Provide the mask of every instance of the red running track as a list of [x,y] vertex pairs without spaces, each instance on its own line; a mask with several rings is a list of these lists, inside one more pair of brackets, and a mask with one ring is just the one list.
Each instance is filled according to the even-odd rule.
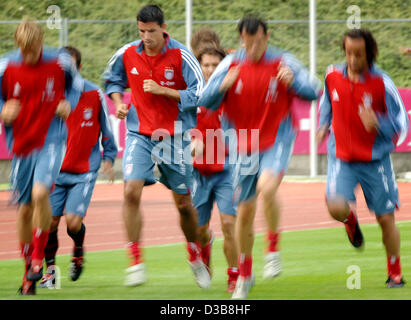
[[[121,215],[122,195],[123,184],[101,184],[96,186],[85,221],[87,229],[85,243],[86,250],[95,251],[124,248],[126,241],[124,228]],[[325,183],[319,182],[283,182],[279,189],[279,197],[281,204],[282,215],[280,223],[283,231],[341,226],[341,224],[333,221],[328,215],[325,205]],[[142,199],[142,207],[144,219],[142,238],[142,245],[146,246],[169,243],[184,242],[184,237],[179,225],[178,213],[174,206],[170,191],[160,184],[144,188]],[[0,260],[18,258],[20,256],[16,225],[17,207],[6,205],[10,196],[10,192],[0,192]],[[401,210],[397,212],[397,220],[411,220],[411,183],[398,183],[401,205]],[[71,253],[73,243],[66,233],[65,219],[61,219],[59,238],[60,247],[58,254]],[[367,210],[362,192],[357,192],[358,200],[358,214],[360,223],[375,223],[375,217]],[[211,221],[211,227],[215,233],[216,237],[222,237],[219,216],[215,205]],[[259,204],[255,221],[255,231],[259,233],[264,232],[264,218]]]

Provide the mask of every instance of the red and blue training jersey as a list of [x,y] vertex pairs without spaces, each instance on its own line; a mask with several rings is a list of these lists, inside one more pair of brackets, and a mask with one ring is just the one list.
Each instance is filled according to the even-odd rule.
[[[223,105],[224,114],[237,131],[238,147],[238,153],[263,152],[274,144],[278,136],[277,132],[280,124],[284,123],[288,126],[292,126],[291,102],[293,97],[297,95],[306,100],[313,100],[317,98],[320,83],[317,79],[311,78],[307,70],[290,54],[269,46],[259,62],[253,62],[247,59],[246,52],[242,49],[224,59],[210,78],[199,100],[200,104],[214,110]],[[240,72],[235,82],[227,92],[220,92],[219,88],[230,67],[240,65]],[[282,82],[277,80],[277,76],[281,62],[290,67],[294,75],[294,79],[289,90]],[[295,136],[295,131],[292,127],[280,133],[288,137],[280,137],[292,140]]]
[[55,115],[58,104],[61,100],[67,99],[73,109],[77,103],[81,93],[80,84],[80,78],[70,56],[66,51],[48,48],[43,48],[39,61],[34,65],[24,64],[20,50],[11,53],[0,60],[0,112],[7,99],[18,99],[21,105],[21,109],[18,116],[11,126],[5,126],[8,146],[14,155],[21,156],[26,156],[36,149],[41,149],[46,142],[66,140],[67,134],[66,126],[63,120]]
[[98,170],[101,162],[100,141],[99,137],[101,136],[101,143],[103,147],[103,160],[110,160],[113,164],[117,154],[117,150],[110,122],[107,104],[104,95],[97,85],[85,80],[82,93],[79,101],[75,109],[70,115],[66,122],[68,128],[67,151],[61,169],[62,172],[66,172],[78,174]]
[[225,159],[228,153],[225,143],[221,125],[222,109],[214,111],[208,109],[204,107],[199,107],[197,113],[197,122],[196,131],[192,130],[192,135],[193,139],[201,139],[203,143],[204,147],[202,155],[193,158],[193,167],[197,169],[203,176],[208,176],[218,172],[222,172],[225,167]]
[[[407,134],[409,122],[407,114],[397,89],[388,75],[372,65],[370,69],[360,76],[360,82],[353,82],[348,78],[346,64],[329,66],[326,72],[324,90],[320,103],[320,118],[319,127],[325,127],[330,128],[330,136],[328,144],[328,154],[347,162],[366,162],[380,159],[404,141]],[[379,126],[371,132],[366,131],[359,115],[359,107],[372,108],[377,115]]]
[[[162,52],[155,56],[147,56],[144,49],[144,43],[140,40],[127,44],[116,52],[109,62],[103,76],[105,80],[105,90],[107,95],[117,92],[122,94],[128,86],[131,90],[131,103],[127,120],[127,129],[132,132],[151,136],[154,131],[161,129],[171,135],[184,132],[196,126],[196,109],[198,105],[198,98],[203,87],[203,76],[198,62],[187,48],[164,33],[165,43]],[[147,79],[151,79],[162,86],[178,90],[180,95],[180,101],[162,96],[144,92],[142,83]],[[175,121],[181,121],[182,125],[175,128]]]

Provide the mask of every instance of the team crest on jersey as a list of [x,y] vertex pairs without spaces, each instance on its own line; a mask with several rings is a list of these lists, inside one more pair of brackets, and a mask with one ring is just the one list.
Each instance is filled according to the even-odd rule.
[[366,108],[370,108],[372,104],[372,95],[369,93],[364,93],[363,98],[363,104]]
[[174,69],[171,67],[166,67],[164,71],[164,77],[168,80],[172,80],[174,76]]
[[83,112],[83,117],[85,121],[86,119],[86,121],[91,119],[92,115],[92,110],[93,112],[92,108],[85,108]]

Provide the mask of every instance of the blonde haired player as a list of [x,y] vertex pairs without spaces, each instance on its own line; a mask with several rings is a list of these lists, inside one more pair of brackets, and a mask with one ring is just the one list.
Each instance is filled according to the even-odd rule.
[[64,156],[67,133],[64,121],[71,112],[71,107],[76,105],[81,91],[76,89],[77,73],[70,56],[66,52],[55,49],[44,48],[44,33],[42,29],[36,22],[25,19],[20,23],[15,32],[15,41],[19,49],[4,56],[0,61],[0,117],[5,126],[8,145],[13,156],[12,165],[11,182],[16,199],[19,205],[17,226],[22,255],[25,261],[25,272],[20,292],[24,295],[35,294],[35,283],[42,278],[42,261],[44,257],[44,248],[47,242],[51,218],[51,212],[49,200],[50,190],[59,171]]

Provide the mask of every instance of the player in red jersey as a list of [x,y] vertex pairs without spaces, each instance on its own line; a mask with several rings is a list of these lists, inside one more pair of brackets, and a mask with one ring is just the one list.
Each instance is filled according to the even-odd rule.
[[[50,196],[52,212],[52,219],[48,241],[45,251],[45,261],[47,265],[47,273],[44,274],[39,287],[52,287],[56,285],[55,258],[58,248],[58,239],[57,234],[60,218],[64,213],[67,226],[67,233],[74,241],[73,255],[69,271],[69,280],[76,281],[82,273],[84,262],[84,250],[83,246],[86,229],[83,222],[91,199],[101,162],[103,166],[103,172],[108,175],[110,181],[114,180],[113,164],[117,154],[117,150],[109,118],[108,108],[104,95],[98,86],[84,79],[82,83],[83,90],[79,101],[75,109],[67,119],[68,134],[66,154],[59,174],[56,180],[54,189]],[[81,52],[76,48],[69,46],[63,48],[69,51],[79,72],[81,68]],[[100,150],[100,136],[103,149],[103,155]]]
[[[236,206],[233,199],[232,166],[225,159],[227,155],[221,135],[221,109],[212,111],[200,106],[197,111],[197,124],[195,132],[199,136],[193,135],[192,146],[194,159],[193,166],[193,189],[192,193],[193,203],[199,214],[199,238],[201,245],[201,255],[211,274],[210,260],[214,234],[209,225],[214,202],[216,202],[220,213],[221,227],[224,238],[224,252],[228,266],[227,271],[228,278],[227,285],[227,292],[233,292],[239,275],[237,259],[238,258],[234,236],[234,230],[236,214]],[[212,29],[200,29],[194,34],[191,43],[192,49],[199,61],[206,83],[225,55],[225,51],[219,45],[218,35]]]
[[296,95],[308,100],[316,99],[320,81],[310,78],[308,73],[293,56],[276,48],[267,45],[269,36],[266,23],[258,17],[250,16],[241,20],[237,26],[244,48],[225,58],[211,77],[202,94],[199,103],[211,109],[216,109],[222,106],[225,115],[235,128],[238,142],[238,156],[234,176],[235,196],[239,201],[235,235],[240,253],[239,262],[240,275],[232,298],[247,298],[250,287],[254,284],[252,269],[252,252],[254,237],[253,223],[256,211],[257,193],[262,196],[268,232],[268,245],[263,277],[270,278],[277,276],[281,270],[278,246],[278,237],[279,205],[275,196],[291,157],[296,131],[293,127],[292,115],[290,111],[292,98]]
[[49,200],[49,192],[59,172],[64,155],[67,135],[66,127],[64,122],[79,99],[80,93],[78,86],[79,78],[68,52],[43,47],[43,31],[39,25],[32,21],[24,20],[16,29],[15,40],[19,50],[9,54],[0,60],[0,104],[1,118],[5,125],[8,145],[13,154],[11,181],[14,192],[19,205],[17,226],[23,256],[27,267],[20,292],[24,295],[35,294],[35,283],[42,278],[42,263],[51,220],[51,210]]
[[333,65],[328,68],[325,80],[324,92],[320,104],[320,120],[317,138],[320,143],[329,131],[327,182],[327,205],[330,215],[336,220],[344,223],[348,237],[354,247],[359,248],[363,247],[363,237],[355,211],[355,197],[354,190],[359,183],[361,185],[369,210],[374,212],[382,231],[382,239],[386,251],[388,276],[387,287],[403,287],[403,283],[400,260],[400,234],[395,224],[394,210],[399,207],[398,190],[390,157],[390,151],[403,142],[407,134],[409,120],[401,98],[394,84],[387,74],[377,68],[374,64],[378,51],[377,43],[369,30],[355,29],[344,34],[342,46],[345,53],[346,63]]
[[[164,13],[157,5],[147,5],[140,10],[137,16],[137,22],[141,40],[135,41],[118,50],[109,62],[104,75],[106,92],[113,101],[116,107],[117,118],[127,120],[127,129],[126,148],[123,158],[123,172],[125,181],[123,215],[127,233],[129,251],[132,257],[131,265],[126,271],[125,285],[130,286],[140,285],[146,281],[145,264],[143,258],[140,238],[142,227],[141,197],[144,185],[154,180],[153,168],[156,163],[161,174],[159,181],[172,190],[173,199],[180,216],[180,225],[186,239],[189,262],[198,285],[203,288],[209,288],[210,278],[205,266],[201,259],[197,231],[197,213],[192,204],[190,195],[192,172],[189,152],[187,157],[185,150],[189,151],[189,139],[185,139],[195,124],[198,98],[203,85],[203,78],[198,62],[188,49],[165,33]],[[128,107],[122,100],[122,94],[127,87],[131,87],[131,103]]]

